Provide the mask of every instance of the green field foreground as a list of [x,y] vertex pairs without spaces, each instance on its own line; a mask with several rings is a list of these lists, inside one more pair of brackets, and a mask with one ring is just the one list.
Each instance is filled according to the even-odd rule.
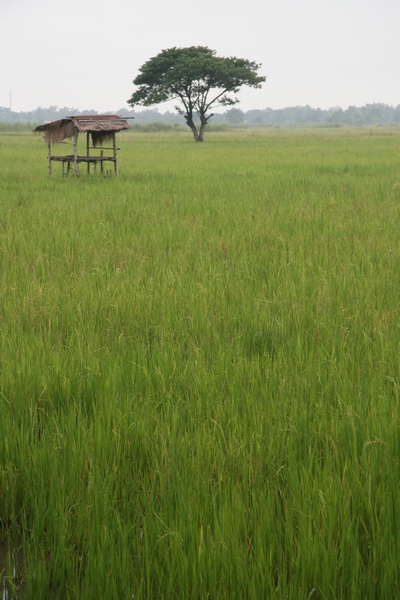
[[399,418],[400,370],[400,128],[361,130],[263,130],[207,134],[205,144],[194,144],[188,134],[120,134],[119,176],[62,176],[57,164],[48,178],[45,143],[33,134],[0,134],[0,568],[4,598],[52,599],[330,599],[392,599],[400,596],[400,441]]

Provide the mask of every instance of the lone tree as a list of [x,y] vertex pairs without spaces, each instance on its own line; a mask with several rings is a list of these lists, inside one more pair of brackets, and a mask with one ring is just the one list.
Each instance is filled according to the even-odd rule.
[[[127,102],[132,106],[138,105],[149,106],[171,100],[178,100],[178,105],[174,108],[183,115],[194,136],[195,142],[203,142],[206,125],[213,114],[209,112],[212,107],[221,106],[232,106],[239,102],[235,95],[243,85],[259,89],[266,78],[256,74],[261,65],[242,58],[230,57],[217,57],[215,52],[207,47],[198,46],[183,48],[172,48],[161,51],[158,55],[150,59],[139,69],[139,73],[133,82],[137,88]],[[196,112],[200,121],[200,125],[196,126],[194,119]]]

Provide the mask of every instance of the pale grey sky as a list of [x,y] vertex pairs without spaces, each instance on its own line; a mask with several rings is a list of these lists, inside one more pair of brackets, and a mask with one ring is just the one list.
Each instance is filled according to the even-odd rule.
[[[308,105],[324,108],[372,103],[400,104],[400,0],[204,0],[200,3],[189,3],[185,0],[40,0],[0,0],[0,106],[9,107],[18,112],[52,105],[101,111],[115,111],[125,106],[133,90],[132,81],[142,64],[165,48],[204,45],[216,50],[218,55],[243,57],[263,64],[260,73],[268,77],[261,90],[243,89],[239,94],[241,110]],[[160,105],[159,111],[172,110],[172,106]]]

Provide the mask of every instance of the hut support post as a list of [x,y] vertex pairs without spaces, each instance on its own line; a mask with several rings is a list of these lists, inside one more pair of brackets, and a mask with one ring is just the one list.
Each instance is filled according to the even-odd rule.
[[74,171],[75,175],[78,175],[79,174],[78,167],[78,137],[79,133],[77,128],[75,129],[74,138]]
[[48,175],[51,175],[51,144],[49,141],[48,146]]
[[116,135],[114,131],[113,134],[113,138],[112,136],[113,142],[113,149],[114,165],[114,169],[116,176],[118,173],[117,154],[116,139]]
[[[86,143],[87,157],[89,157],[90,153],[90,134],[91,133],[87,132],[86,137]],[[87,173],[90,174],[90,163],[88,160],[87,165]]]

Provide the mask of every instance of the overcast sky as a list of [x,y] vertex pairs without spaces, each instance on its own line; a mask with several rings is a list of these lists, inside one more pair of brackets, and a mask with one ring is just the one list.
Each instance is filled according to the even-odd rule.
[[[268,77],[261,90],[243,89],[239,94],[241,110],[311,105],[320,108],[360,106],[370,103],[400,104],[400,0],[205,0],[191,3],[183,0],[0,0],[0,105],[19,112],[51,106],[93,109],[102,112],[128,108],[127,101],[133,91],[132,81],[143,63],[165,48],[204,45],[216,50],[218,55],[240,57],[263,63],[259,73]],[[160,105],[161,113],[173,107]]]

